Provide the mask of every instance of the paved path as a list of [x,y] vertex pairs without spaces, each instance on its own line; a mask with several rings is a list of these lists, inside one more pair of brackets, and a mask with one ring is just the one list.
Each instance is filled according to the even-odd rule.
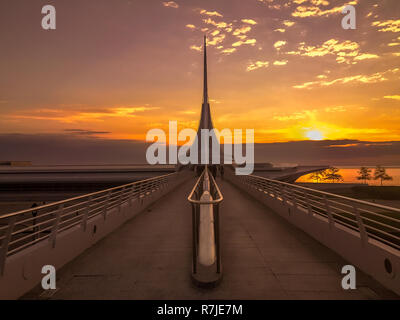
[[[51,298],[56,299],[372,299],[397,297],[360,272],[357,273],[358,290],[344,291],[341,287],[341,267],[347,263],[334,253],[291,225],[274,213],[227,182],[218,180],[224,199],[221,210],[221,226],[222,258],[224,277],[220,285],[213,289],[198,289],[192,284],[190,276],[191,264],[191,210],[186,198],[195,182],[191,180],[160,200],[149,209],[134,218],[71,262],[58,272],[58,290]],[[41,289],[37,288],[26,295],[25,299],[39,299],[44,297]]]

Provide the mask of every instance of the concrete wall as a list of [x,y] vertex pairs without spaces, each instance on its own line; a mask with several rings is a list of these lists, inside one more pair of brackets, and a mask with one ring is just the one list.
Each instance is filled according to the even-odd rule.
[[78,225],[62,232],[57,235],[55,249],[47,239],[23,250],[7,258],[3,276],[0,275],[0,299],[17,299],[40,283],[44,275],[40,274],[44,265],[52,265],[57,269],[69,262],[123,224],[145,209],[150,205],[166,194],[174,190],[176,186],[193,176],[193,173],[185,171],[179,173],[175,180],[171,178],[167,187],[157,190],[152,194],[140,200],[136,199],[130,203],[126,202],[122,204],[121,208],[114,208],[108,211],[105,220],[102,214],[88,220],[86,230],[84,230],[82,226]]
[[[243,184],[231,174],[225,175],[229,181],[261,202],[284,218],[292,224],[301,229],[318,241],[337,253],[350,263],[371,276],[387,288],[400,295],[400,252],[395,249],[373,239],[369,239],[368,242],[363,242],[360,237],[359,233],[339,224],[330,225],[327,219],[317,215],[310,215],[307,210],[282,201],[265,193]],[[392,272],[388,273],[385,267],[385,262],[390,264],[392,268]]]

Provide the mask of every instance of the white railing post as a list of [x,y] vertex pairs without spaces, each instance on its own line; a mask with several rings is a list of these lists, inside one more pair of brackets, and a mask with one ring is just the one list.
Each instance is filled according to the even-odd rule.
[[165,179],[164,187],[167,189],[168,189],[170,180],[169,177]]
[[280,185],[280,192],[283,206],[284,205],[286,204],[287,206],[287,202],[285,198],[286,198],[284,194],[284,186],[280,184],[279,187]]
[[110,201],[111,193],[111,191],[108,191],[105,204],[104,203],[103,213],[103,217],[105,221],[106,219],[107,213],[109,201]]
[[142,192],[143,186],[143,185],[140,181],[138,184],[138,191],[137,189],[138,194],[138,198],[140,201]]
[[162,187],[162,189],[167,189],[168,185],[169,178],[168,180],[167,176],[166,178],[164,178],[161,185]]
[[58,231],[61,218],[62,214],[64,210],[64,204],[60,204],[56,213],[56,218],[53,224],[53,225],[49,239],[52,245],[52,248],[55,248],[56,244],[57,233]]
[[131,189],[129,193],[129,207],[132,207],[132,199],[134,195],[135,188],[135,184],[134,183],[131,187]]
[[271,186],[271,182],[267,180],[266,181],[266,189],[269,197],[270,196],[271,198],[271,194],[274,195],[275,195],[273,191],[273,188]]
[[273,192],[275,196],[275,199],[278,200],[279,192],[277,191],[279,191],[276,183],[275,180],[272,184],[271,182],[272,186]]
[[334,220],[328,200],[325,194],[324,193],[323,197],[325,204],[326,209],[329,223],[329,227],[331,228],[334,227]]
[[270,182],[267,180],[265,180],[265,191],[266,191],[268,196],[271,197],[271,189]]
[[143,200],[144,196],[145,198],[145,194],[143,195],[143,199],[141,196],[144,189],[144,183],[140,183],[139,185],[139,189],[138,198],[140,205],[143,205],[144,198]]
[[118,204],[118,208],[119,212],[121,211],[122,201],[123,203],[123,198],[125,190],[125,187],[122,187],[121,192],[121,193]]
[[4,275],[5,265],[6,259],[8,251],[10,241],[11,241],[13,231],[16,220],[16,216],[14,216],[9,219],[8,226],[7,230],[5,234],[5,238],[3,239],[1,248],[0,253],[0,275]]
[[82,218],[82,225],[83,231],[86,231],[87,226],[87,222],[89,214],[90,208],[92,201],[92,196],[89,196],[86,208],[85,209]]
[[308,194],[305,190],[304,193],[303,191],[304,197],[308,211],[309,215],[312,216],[313,216],[312,208],[310,204],[310,200],[309,199]]
[[360,237],[363,245],[367,243],[368,241],[368,235],[366,231],[365,226],[363,222],[360,214],[358,209],[354,204],[353,208],[356,216],[357,222],[359,229]]
[[294,193],[293,188],[290,188],[290,191],[293,204],[294,209],[297,209],[297,198],[295,192]]
[[258,180],[258,187],[260,192],[263,193],[264,193],[264,186],[263,181]]

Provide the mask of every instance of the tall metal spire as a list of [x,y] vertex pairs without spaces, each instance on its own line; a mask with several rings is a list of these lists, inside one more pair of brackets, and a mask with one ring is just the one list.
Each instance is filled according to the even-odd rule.
[[206,36],[204,36],[204,48],[203,46],[204,54],[204,73],[203,78],[204,76],[203,82],[204,80],[203,87],[203,100],[201,114],[199,126],[199,130],[202,129],[209,129],[209,130],[213,129],[213,126],[211,116],[209,101],[208,96],[208,91],[207,70],[207,51],[206,53],[207,47],[206,49],[207,41]]
[[208,92],[207,73],[207,48],[206,37],[204,34],[204,44],[203,48],[204,52],[204,76],[203,82],[204,80],[203,89],[203,104],[209,103],[208,102]]
[[201,140],[201,130],[204,129],[210,130],[213,137],[214,135],[214,139],[210,138],[208,150],[207,152],[209,156],[209,162],[211,165],[212,148],[213,144],[212,140],[217,141],[214,131],[211,131],[213,129],[213,125],[212,121],[209,100],[208,96],[207,61],[207,40],[205,35],[204,38],[204,48],[203,46],[204,54],[204,73],[203,78],[204,76],[203,82],[204,80],[203,87],[203,100],[199,125],[197,134],[198,146],[198,158],[200,164],[202,159],[201,155],[206,151],[203,148],[203,144]]

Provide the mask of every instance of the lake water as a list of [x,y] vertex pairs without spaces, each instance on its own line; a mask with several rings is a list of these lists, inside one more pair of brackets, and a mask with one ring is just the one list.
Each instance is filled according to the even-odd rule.
[[[365,181],[357,180],[358,172],[361,169],[358,167],[340,167],[336,167],[340,169],[339,174],[341,174],[344,180],[343,183],[362,183]],[[389,176],[393,177],[393,181],[383,181],[383,186],[400,186],[400,167],[385,167],[386,172]],[[316,182],[310,178],[311,174],[309,174],[299,178],[296,182]],[[380,180],[373,180],[374,179],[367,181],[368,185],[380,185]],[[374,171],[374,167],[370,167],[372,178]],[[321,183],[329,183],[332,181],[321,181]]]

